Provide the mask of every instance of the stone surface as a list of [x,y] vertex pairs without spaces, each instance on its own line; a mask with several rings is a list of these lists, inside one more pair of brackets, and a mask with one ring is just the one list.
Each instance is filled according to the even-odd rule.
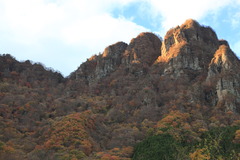
[[162,55],[158,57],[157,62],[167,62],[168,64],[166,67],[164,72],[168,74],[170,73],[174,73],[179,76],[181,71],[182,73],[184,69],[189,69],[198,71],[203,70],[207,68],[210,61],[215,52],[218,48],[219,43],[217,37],[215,33],[211,28],[207,27],[203,27],[199,25],[199,23],[191,19],[179,26],[168,31],[164,39],[163,44],[161,50]]
[[106,76],[108,74],[116,70],[121,63],[122,55],[125,50],[126,50],[127,44],[123,42],[119,42],[106,48],[101,56],[99,56],[99,58],[97,61],[97,63],[95,73],[97,79],[101,79],[101,78]]
[[135,63],[139,63],[148,65],[148,66],[152,65],[157,58],[159,56],[160,56],[161,41],[160,40],[157,36],[152,33],[140,33],[136,38],[132,39],[124,54],[124,59],[123,57],[122,63],[126,65],[130,65]]
[[109,46],[104,50],[103,54],[97,55],[95,55],[88,59],[87,62],[83,63],[78,69],[76,72],[76,79],[85,79],[90,83],[95,82],[103,77],[104,77],[112,72],[114,72],[118,67],[121,63],[121,61],[124,51],[126,50],[127,44],[123,42],[116,42],[118,43]]
[[222,40],[220,43],[219,49],[216,52],[209,66],[208,73],[207,81],[214,82],[215,80],[216,84],[216,90],[218,102],[216,103],[224,103],[226,107],[226,110],[235,111],[237,110],[237,105],[239,105],[240,101],[240,75],[238,71],[240,70],[240,65],[239,60],[231,50],[227,42]]

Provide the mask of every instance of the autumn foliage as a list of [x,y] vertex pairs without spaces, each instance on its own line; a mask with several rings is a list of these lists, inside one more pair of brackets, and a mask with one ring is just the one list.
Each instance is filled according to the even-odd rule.
[[239,159],[240,125],[240,73],[240,62],[226,41],[218,40],[216,33],[209,27],[202,26],[195,21],[190,19],[180,26],[173,28],[162,38],[152,33],[142,33],[129,43],[119,42],[109,46],[103,52],[91,57],[67,77],[63,77],[60,73],[39,63],[35,63],[29,60],[20,62],[8,54],[0,55],[0,159],[9,160],[27,159],[32,160],[77,160],[82,159],[101,160],[159,159],[159,155],[164,159]]

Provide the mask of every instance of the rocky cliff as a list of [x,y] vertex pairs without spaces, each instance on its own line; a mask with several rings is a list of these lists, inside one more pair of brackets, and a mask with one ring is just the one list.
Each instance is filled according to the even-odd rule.
[[144,65],[148,67],[152,65],[156,59],[160,54],[161,42],[159,38],[155,35],[151,33],[142,33],[134,39],[132,39],[129,45],[123,42],[119,42],[115,44],[111,45],[106,48],[102,54],[93,56],[86,62],[82,64],[76,72],[76,79],[85,79],[89,82],[95,82],[122,67],[130,69],[136,68],[134,69],[138,70],[138,74],[142,74]]
[[[209,27],[202,26],[194,20],[190,19],[180,26],[173,28],[167,32],[162,42],[157,36],[152,33],[141,33],[128,44],[121,42],[119,42],[106,48],[102,54],[94,56],[80,66],[76,73],[76,79],[83,79],[92,84],[89,86],[103,85],[102,81],[109,82],[109,84],[111,79],[120,80],[116,85],[120,86],[124,85],[129,77],[133,75],[138,78],[133,81],[138,81],[139,77],[143,81],[149,81],[149,78],[155,76],[166,79],[168,77],[174,79],[182,79],[182,83],[188,84],[192,87],[197,81],[202,88],[205,85],[211,85],[211,93],[205,92],[203,89],[195,92],[198,96],[206,97],[204,101],[199,97],[195,97],[191,94],[189,99],[209,103],[213,105],[225,103],[226,109],[236,112],[238,111],[239,98],[239,60],[231,50],[226,40],[218,40],[216,33]],[[147,83],[145,85],[150,85],[154,88],[160,88]],[[225,97],[235,97],[234,100]],[[127,78],[122,78],[121,76],[125,76]],[[101,90],[103,91],[107,89],[106,88]],[[148,75],[149,77],[143,77]]]
[[174,73],[178,75],[185,69],[189,69],[197,71],[202,71],[207,68],[210,61],[214,54],[218,48],[219,43],[217,37],[215,33],[211,28],[207,27],[203,27],[199,25],[196,21],[192,20],[188,20],[183,24],[168,31],[164,39],[163,45],[161,49],[162,56],[159,57],[157,61],[160,62],[167,62],[169,66],[165,68],[165,73]]
[[222,40],[221,39],[218,50],[215,53],[213,58],[212,59],[208,69],[208,75],[207,79],[208,83],[214,83],[214,84],[216,88],[217,102],[215,103],[222,103],[226,106],[225,111],[231,110],[229,111],[239,112],[240,96],[239,92],[240,86],[239,80],[240,76],[239,72],[240,66],[239,60],[231,50],[227,42]]

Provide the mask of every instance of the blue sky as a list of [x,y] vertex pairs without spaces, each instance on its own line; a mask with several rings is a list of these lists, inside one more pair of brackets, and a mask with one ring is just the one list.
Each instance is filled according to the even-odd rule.
[[201,25],[210,26],[216,31],[219,39],[226,39],[230,44],[233,51],[240,57],[240,0],[20,0],[0,0],[0,54],[9,53],[14,56],[17,60],[23,61],[29,59],[35,62],[42,62],[45,66],[61,72],[65,77],[78,68],[80,64],[93,55],[103,51],[105,47],[118,41],[122,41],[129,43],[132,38],[136,37],[139,33],[149,31],[158,34],[163,38],[168,29],[182,24],[187,19],[191,18],[197,20]]

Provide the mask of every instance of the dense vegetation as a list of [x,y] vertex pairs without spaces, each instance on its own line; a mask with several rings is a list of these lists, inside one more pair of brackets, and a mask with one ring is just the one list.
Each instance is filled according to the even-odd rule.
[[147,160],[145,159],[152,160],[184,160],[188,159],[197,160],[205,159],[203,160],[211,159],[218,160],[222,159],[231,160],[235,160],[239,159],[240,149],[240,144],[237,142],[240,126],[236,126],[232,127],[226,127],[214,128],[208,131],[202,133],[199,140],[196,140],[190,143],[187,139],[178,139],[172,135],[165,133],[152,136],[149,137],[144,140],[136,145],[134,149],[133,160]]
[[188,20],[186,23],[170,30],[162,41],[155,35],[151,33],[142,33],[128,44],[119,42],[106,48],[103,53],[90,58],[68,77],[64,78],[61,74],[43,66],[42,64],[29,61],[19,62],[9,54],[0,56],[0,160],[76,160],[80,159],[91,160],[116,160],[145,159],[190,159],[194,160],[207,159],[239,160],[240,128],[240,61],[231,50],[226,41],[219,41],[214,31],[207,27],[203,27],[193,20]]

